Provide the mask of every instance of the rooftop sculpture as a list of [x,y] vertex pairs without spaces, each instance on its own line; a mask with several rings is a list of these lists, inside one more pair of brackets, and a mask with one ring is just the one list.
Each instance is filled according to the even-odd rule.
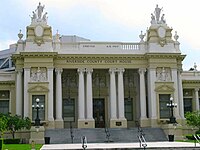
[[164,19],[165,13],[164,15],[163,13],[161,17],[161,11],[163,10],[163,8],[159,8],[157,3],[154,13],[151,13],[151,24],[166,24],[166,20]]
[[43,13],[45,5],[42,6],[40,2],[39,1],[39,5],[38,5],[36,10],[31,12],[34,14],[32,14],[31,19],[31,24],[33,24],[42,23],[47,24],[47,18],[48,20],[47,13],[46,11],[43,15]]

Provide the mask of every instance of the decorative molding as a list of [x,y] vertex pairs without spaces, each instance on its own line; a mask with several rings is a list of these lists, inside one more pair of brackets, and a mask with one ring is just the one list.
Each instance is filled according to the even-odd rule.
[[161,85],[155,88],[155,91],[158,92],[174,92],[175,91],[174,87],[173,87],[169,85],[164,84],[162,85]]
[[49,89],[46,87],[41,85],[37,85],[28,89],[28,92],[49,92]]

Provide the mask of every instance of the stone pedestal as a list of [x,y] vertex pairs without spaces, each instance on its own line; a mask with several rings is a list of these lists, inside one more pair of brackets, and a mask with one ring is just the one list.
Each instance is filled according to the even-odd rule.
[[37,126],[32,126],[30,130],[30,138],[29,143],[31,144],[33,140],[36,144],[44,144],[45,143],[44,140],[44,132],[45,130],[43,126],[35,127]]
[[169,135],[174,135],[174,140],[183,140],[184,136],[183,138],[182,126],[178,125],[170,124],[164,124],[166,125],[162,125],[162,127],[167,137]]
[[140,126],[142,127],[146,127],[150,126],[150,124],[149,119],[145,118],[141,118],[140,121]]
[[78,122],[78,128],[95,128],[95,123],[94,119],[83,119],[85,120],[79,119]]
[[62,128],[60,129],[64,128],[64,125],[63,120],[55,120],[55,128]]
[[111,119],[110,122],[110,128],[127,128],[127,121],[124,117],[124,119]]

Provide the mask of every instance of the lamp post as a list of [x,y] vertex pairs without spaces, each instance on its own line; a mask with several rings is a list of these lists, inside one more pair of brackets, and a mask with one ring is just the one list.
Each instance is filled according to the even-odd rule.
[[174,107],[177,107],[177,103],[174,103],[173,101],[173,97],[170,98],[170,103],[167,103],[167,107],[171,108],[170,109],[171,115],[169,119],[170,119],[169,123],[174,123],[172,124],[177,123],[176,120],[175,116],[174,118],[174,112],[173,114]]
[[39,103],[40,99],[38,97],[36,100],[36,104],[31,106],[33,107],[31,108],[36,109],[36,113],[35,126],[40,126],[40,122],[39,113],[39,109],[43,109],[44,105],[39,105]]

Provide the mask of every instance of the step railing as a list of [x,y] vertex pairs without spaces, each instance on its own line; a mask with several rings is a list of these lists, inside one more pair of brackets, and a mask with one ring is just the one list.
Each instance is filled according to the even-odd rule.
[[197,141],[200,145],[200,137],[197,133],[196,136],[194,133],[193,137],[195,138],[195,148],[196,146]]
[[87,140],[86,136],[82,136],[81,140],[82,144],[82,146],[83,150],[85,150],[87,147]]
[[74,136],[73,131],[72,122],[70,122],[70,133],[71,139],[71,143],[74,143]]
[[142,146],[145,150],[147,146],[146,140],[144,135],[145,135],[139,124],[137,124],[138,128],[138,135],[137,136],[139,140],[140,145],[140,149]]
[[106,137],[108,144],[110,141],[110,134],[109,130],[105,125],[105,131]]

